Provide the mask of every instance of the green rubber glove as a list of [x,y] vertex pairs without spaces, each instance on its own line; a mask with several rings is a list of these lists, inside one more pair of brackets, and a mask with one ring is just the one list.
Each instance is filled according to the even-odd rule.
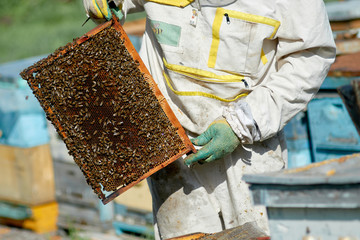
[[111,11],[107,2],[107,0],[83,0],[83,4],[87,14],[89,17],[96,21],[103,20],[103,19],[110,20],[112,16]]
[[106,20],[110,20],[112,17],[112,12],[117,18],[122,19],[123,15],[118,6],[115,5],[115,3],[110,7],[109,8],[108,0],[83,0],[83,4],[86,11],[87,15],[97,23],[100,23]]
[[206,163],[223,158],[225,156],[231,153],[237,148],[241,141],[233,131],[230,126],[225,119],[215,121],[209,126],[205,132],[196,138],[190,140],[195,146],[203,146],[198,152],[189,156],[185,158],[184,163],[188,166],[196,162],[202,163]]

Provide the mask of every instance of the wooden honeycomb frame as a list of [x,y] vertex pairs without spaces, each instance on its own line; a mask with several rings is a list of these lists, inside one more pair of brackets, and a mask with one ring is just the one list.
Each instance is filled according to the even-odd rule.
[[[100,25],[81,37],[77,39],[72,43],[65,46],[59,49],[49,56],[25,70],[21,73],[22,77],[27,80],[35,95],[38,99],[46,114],[48,119],[52,122],[60,136],[62,137],[71,154],[87,179],[89,184],[105,205],[107,203],[139,182],[168,165],[185,154],[196,151],[187,136],[184,130],[175,116],[166,100],[158,88],[154,80],[148,71],[117,19],[113,18],[112,20]],[[64,71],[57,69],[56,61],[60,61],[65,56],[71,60],[71,56],[68,56],[74,49],[90,40],[99,36],[107,29],[111,29],[119,33],[123,44],[143,76],[143,80],[147,83],[152,94],[161,108],[170,124],[162,135],[171,135],[180,139],[182,147],[171,149],[169,159],[165,153],[165,159],[158,160],[134,179],[129,182],[122,182],[118,188],[106,196],[106,192],[95,180],[92,167],[96,167],[88,153],[87,158],[78,153],[77,149],[71,150],[72,146],[78,144],[79,139],[84,141],[86,151],[91,150],[91,146],[84,137],[88,135],[89,131],[85,132],[78,138],[74,132],[74,125],[68,126],[65,120],[66,117],[54,100],[57,96],[48,89],[46,83],[50,84],[53,77],[56,76],[60,79],[59,75],[55,75],[55,71]],[[43,69],[49,69],[50,74],[47,78],[48,80],[40,84],[36,79]],[[76,103],[77,99],[73,99],[66,102],[69,104],[75,103],[78,111],[82,111],[82,103]],[[109,104],[110,100],[114,102],[114,96],[110,96],[104,105]],[[86,114],[84,120],[81,124],[85,125],[89,125]],[[107,71],[104,76],[98,80],[95,75],[95,80],[101,81],[105,81]],[[90,104],[94,104],[96,95],[91,96]],[[164,143],[163,151],[167,151],[166,147],[171,148]],[[73,98],[78,95],[75,89],[70,89],[75,92]],[[94,136],[98,134],[98,130],[92,131]],[[69,111],[69,115],[76,116],[74,112]],[[70,72],[78,70],[72,66]],[[119,121],[115,118],[108,121],[111,122]],[[54,96],[43,96],[46,90],[48,95]],[[114,134],[122,136],[120,132],[115,133],[113,129]],[[101,109],[103,101],[97,107]],[[122,176],[117,167],[117,174]],[[151,130],[148,131],[147,136],[151,135]],[[118,149],[114,151],[125,151],[122,149]],[[168,138],[164,142],[171,142]],[[108,165],[114,163],[110,161]],[[109,95],[114,94],[110,91]],[[68,81],[73,81],[68,79],[64,77]],[[84,71],[82,67],[80,71]],[[88,78],[84,82],[89,81]]]

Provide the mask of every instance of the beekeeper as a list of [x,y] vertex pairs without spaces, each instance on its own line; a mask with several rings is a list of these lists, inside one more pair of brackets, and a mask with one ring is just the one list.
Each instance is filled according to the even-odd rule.
[[[156,235],[157,239],[165,239],[196,232],[214,233],[251,222],[268,232],[267,217],[264,207],[253,207],[247,184],[242,180],[243,174],[249,174],[280,170],[287,166],[287,154],[285,141],[282,129],[299,111],[303,110],[318,90],[324,79],[335,56],[335,46],[323,0],[259,0],[255,1],[241,0],[194,0],[131,0],[115,3],[121,11],[117,13],[123,21],[128,13],[145,10],[147,15],[146,30],[143,37],[140,55],[178,119],[195,145],[202,147],[196,154],[180,159],[152,176],[148,182],[152,193]],[[96,21],[111,18],[111,12],[105,0],[83,0],[87,14]]]

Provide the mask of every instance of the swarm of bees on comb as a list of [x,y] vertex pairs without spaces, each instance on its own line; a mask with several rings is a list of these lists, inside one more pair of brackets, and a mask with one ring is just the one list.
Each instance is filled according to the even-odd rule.
[[185,153],[191,151],[184,141],[184,136],[179,136],[179,127],[172,124],[154,92],[152,83],[139,67],[140,63],[132,57],[124,43],[121,32],[110,26],[100,31],[79,44],[75,40],[23,71],[20,75],[26,80],[45,111],[47,117],[52,123],[68,148],[70,154],[85,176],[88,183],[101,200],[106,198],[104,191],[113,192],[138,180],[152,170],[171,158],[178,157]]

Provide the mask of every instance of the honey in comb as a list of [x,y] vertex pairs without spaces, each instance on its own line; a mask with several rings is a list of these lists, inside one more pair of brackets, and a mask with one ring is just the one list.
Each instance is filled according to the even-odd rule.
[[70,43],[55,52],[22,72],[21,76],[26,79],[46,113],[47,118],[52,122],[68,148],[70,154],[85,176],[87,181],[99,198],[105,199],[103,191],[114,191],[135,181],[155,167],[187,148],[158,101],[144,75],[139,69],[139,62],[134,60],[124,44],[120,32],[109,26],[80,44]]

